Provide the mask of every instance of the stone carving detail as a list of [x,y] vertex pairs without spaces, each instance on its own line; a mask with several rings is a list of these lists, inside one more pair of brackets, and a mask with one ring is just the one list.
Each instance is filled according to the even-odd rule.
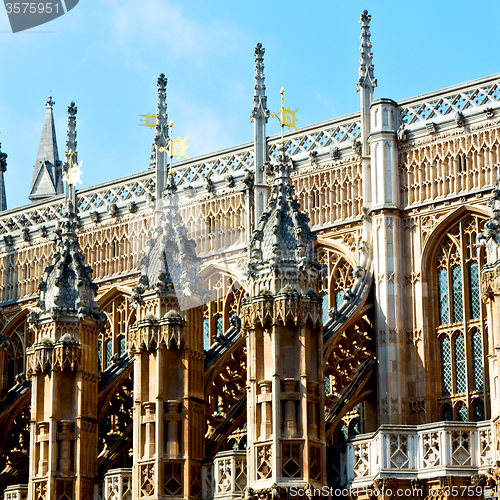
[[227,417],[231,409],[246,393],[246,375],[247,371],[246,362],[246,345],[242,344],[233,351],[225,363],[219,367],[218,372],[212,378],[212,385],[208,388],[207,397],[206,414],[208,427],[207,436],[211,435],[219,425],[223,423]]
[[146,464],[140,466],[140,498],[146,498],[151,497],[155,495],[155,482],[154,478],[155,472],[155,464]]
[[327,396],[340,398],[343,390],[351,383],[362,364],[367,360],[373,356],[373,331],[371,325],[362,318],[346,329],[346,330],[333,345],[326,360],[325,367],[325,376],[329,381],[329,391],[327,391]]
[[423,460],[426,467],[434,467],[440,465],[440,437],[438,432],[431,432],[423,435]]
[[257,479],[267,479],[271,477],[272,473],[272,445],[262,445],[257,447]]
[[[412,144],[401,146],[400,153],[400,174],[403,206],[409,206],[459,195],[469,191],[474,191],[491,186],[500,174],[500,165],[497,160],[496,151],[500,141],[498,129],[469,131],[464,137],[459,136],[443,137],[439,135],[435,137],[432,143]],[[482,154],[477,154],[479,148]]]

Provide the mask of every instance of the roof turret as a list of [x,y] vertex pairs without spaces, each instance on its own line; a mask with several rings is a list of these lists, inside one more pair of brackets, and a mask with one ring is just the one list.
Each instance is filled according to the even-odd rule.
[[37,156],[34,167],[29,194],[30,201],[36,201],[63,193],[62,174],[62,166],[59,159],[53,113],[54,102],[50,93],[46,102],[46,112]]

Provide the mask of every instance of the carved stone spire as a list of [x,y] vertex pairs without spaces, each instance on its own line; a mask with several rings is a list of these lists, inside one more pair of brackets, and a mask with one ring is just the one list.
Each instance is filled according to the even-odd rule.
[[[73,100],[68,107],[68,124],[65,157],[64,172],[67,172],[70,166],[77,164],[77,143],[76,120],[77,108]],[[72,204],[71,206],[76,209],[76,199],[75,184],[70,184],[66,181],[66,201],[70,200]]]
[[77,138],[76,125],[76,120],[77,108],[73,100],[68,107],[68,125],[66,147],[66,162],[70,149],[73,153],[73,163],[77,163],[77,143],[76,136]]
[[269,111],[267,108],[267,98],[265,94],[266,89],[265,85],[264,64],[263,59],[265,51],[261,43],[258,43],[254,51],[255,59],[255,75],[254,80],[255,84],[254,89],[253,107],[251,115],[251,120],[252,122],[257,118],[261,117],[265,119],[265,123],[269,117]]
[[4,178],[4,174],[7,169],[7,154],[1,151],[1,142],[0,144],[0,211],[4,211],[7,210],[7,204],[5,184]]
[[251,121],[254,122],[254,156],[255,170],[253,190],[253,211],[251,205],[251,189],[247,191],[247,230],[249,238],[266,206],[269,196],[269,188],[266,181],[264,164],[268,161],[268,153],[266,133],[266,125],[269,115],[269,111],[267,108],[267,98],[265,94],[265,80],[263,59],[265,50],[259,42],[254,50],[255,60],[255,67],[253,107],[251,115]]
[[157,109],[156,120],[155,135],[152,147],[151,162],[151,168],[156,168],[157,177],[156,190],[157,210],[161,209],[161,199],[163,195],[168,167],[167,154],[165,149],[168,144],[169,133],[167,109],[166,98],[166,91],[167,79],[163,73],[158,78],[157,82],[158,88]]
[[201,288],[203,280],[199,274],[199,268],[201,261],[197,256],[195,251],[196,243],[187,237],[187,230],[178,209],[176,192],[177,188],[174,181],[174,177],[171,173],[168,177],[165,189],[164,203],[158,226],[152,239],[147,242],[144,256],[140,261],[138,267],[141,273],[137,286],[134,290],[136,299],[152,293],[156,295],[164,293],[174,293],[182,310],[185,302],[198,305],[203,301],[206,291]]
[[65,211],[56,231],[57,244],[52,264],[45,268],[43,280],[39,283],[40,297],[38,304],[40,314],[49,313],[53,317],[63,313],[67,315],[70,313],[77,314],[81,317],[97,318],[97,311],[98,305],[94,299],[97,286],[92,280],[92,268],[84,264],[84,255],[80,250],[76,230],[77,219],[74,211],[70,205]]
[[374,77],[374,67],[372,63],[373,55],[371,52],[372,45],[370,41],[370,37],[369,24],[372,16],[368,14],[367,10],[364,10],[361,15],[359,21],[361,25],[360,65],[358,82],[356,87],[357,91],[361,90],[363,87],[367,88],[371,87],[372,91],[377,85],[377,81]]
[[315,290],[318,286],[317,280],[321,266],[315,262],[316,254],[314,247],[315,236],[308,225],[309,218],[300,211],[300,205],[296,200],[293,186],[290,177],[290,161],[286,153],[286,148],[284,144],[280,146],[280,153],[277,157],[278,163],[274,166],[275,178],[267,208],[262,214],[256,229],[253,234],[250,243],[248,269],[250,295],[259,295],[266,287],[270,292],[277,293],[283,287],[290,285],[298,291],[304,293],[310,289]]
[[51,95],[49,95],[46,102],[46,111],[44,123],[37,156],[34,167],[29,194],[30,201],[38,201],[63,193],[61,161],[59,159],[58,152],[53,114],[53,108],[54,102]]

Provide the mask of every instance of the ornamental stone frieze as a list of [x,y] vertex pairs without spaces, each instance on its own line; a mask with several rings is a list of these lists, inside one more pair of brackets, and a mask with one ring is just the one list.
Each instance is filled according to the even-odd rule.
[[245,298],[242,304],[242,327],[244,331],[250,329],[253,325],[258,324],[265,326],[269,325],[286,324],[289,320],[295,325],[303,325],[309,321],[316,326],[321,320],[321,301],[319,297],[311,291],[308,295],[302,295],[295,290],[289,285],[287,285],[275,295],[270,292],[261,294],[261,296],[255,297],[250,301]]
[[57,369],[62,370],[68,369],[72,371],[80,369],[81,349],[80,343],[76,341],[74,337],[69,334],[65,334],[54,344],[50,338],[45,338],[40,342],[36,343],[26,351],[26,374],[30,377],[37,372],[44,372]]
[[186,321],[180,314],[173,310],[171,310],[159,319],[153,316],[149,315],[143,319],[136,322],[129,330],[129,355],[132,357],[143,350],[149,350],[158,348],[164,345],[169,349],[180,349],[186,346],[186,336],[185,329]]

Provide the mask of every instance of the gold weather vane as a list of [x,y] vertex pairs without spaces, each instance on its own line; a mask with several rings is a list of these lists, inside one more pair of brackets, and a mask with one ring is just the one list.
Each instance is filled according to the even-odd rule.
[[156,117],[157,116],[148,114],[146,115],[138,115],[144,118],[144,122],[141,121],[139,124],[141,126],[145,126],[151,128],[155,128],[156,126]]
[[284,88],[282,87],[280,91],[281,97],[281,106],[280,110],[276,113],[272,113],[272,116],[278,118],[280,122],[282,129],[282,134],[285,126],[290,130],[293,127],[296,131],[296,123],[298,120],[295,115],[298,109],[292,110],[289,108],[284,108]]
[[[183,156],[187,159],[189,158],[186,153],[186,150],[189,146],[186,145],[186,141],[190,137],[186,135],[184,139],[177,138],[177,140],[173,140],[172,138],[168,141],[168,146],[159,148],[159,152],[164,152],[169,151],[170,159],[174,158],[174,157],[178,158]],[[172,120],[170,123],[170,137],[172,137],[173,126]]]
[[81,178],[81,171],[80,167],[82,163],[82,161],[73,165],[72,160],[73,155],[74,157],[74,152],[70,149],[68,153],[69,160],[69,164],[68,169],[63,175],[63,181],[68,183],[68,185],[76,185],[77,183],[82,184]]

